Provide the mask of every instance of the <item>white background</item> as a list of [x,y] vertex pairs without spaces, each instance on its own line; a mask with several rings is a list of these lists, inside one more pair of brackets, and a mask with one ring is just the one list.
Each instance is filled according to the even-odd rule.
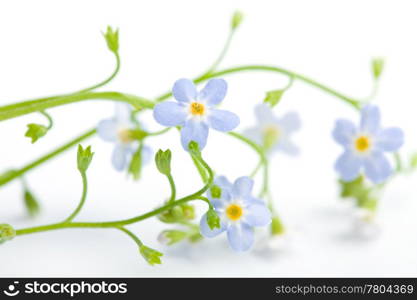
[[[177,78],[194,76],[206,69],[215,59],[227,36],[231,15],[236,8],[245,12],[245,19],[222,66],[254,63],[278,65],[311,77],[349,95],[365,98],[371,90],[370,58],[383,55],[387,62],[376,101],[382,108],[384,124],[401,126],[406,131],[405,157],[417,147],[417,139],[414,134],[417,94],[415,87],[417,64],[415,1],[177,1],[2,1],[0,5],[0,104],[74,91],[98,82],[111,72],[114,62],[100,33],[108,24],[120,28],[121,73],[105,90],[116,90],[152,98],[168,90]],[[303,153],[296,159],[280,154],[273,157],[272,187],[278,209],[289,230],[286,243],[275,253],[254,251],[236,255],[228,247],[224,236],[194,245],[179,245],[168,249],[158,243],[156,237],[161,230],[171,226],[150,220],[129,227],[148,245],[165,252],[163,266],[150,267],[141,258],[134,243],[117,230],[71,229],[19,237],[0,246],[0,276],[417,276],[416,176],[398,177],[389,184],[382,200],[378,217],[381,235],[370,239],[360,238],[352,232],[354,217],[352,210],[339,199],[333,164],[341,150],[332,140],[330,135],[335,119],[341,117],[356,119],[356,112],[340,100],[298,81],[285,96],[276,109],[278,115],[291,110],[299,111],[304,127],[294,138]],[[113,146],[94,138],[83,144],[91,144],[96,154],[89,171],[90,189],[87,204],[77,220],[91,221],[124,219],[143,213],[159,205],[170,194],[167,182],[151,164],[145,168],[143,181],[137,183],[114,171],[109,159]],[[74,209],[80,197],[81,184],[75,161],[76,153],[74,149],[29,173],[26,179],[42,203],[42,215],[32,220],[25,217],[20,183],[16,181],[0,189],[0,221],[18,228],[60,221]],[[33,145],[24,136],[27,122],[43,122],[43,117],[35,114],[0,123],[0,165],[2,170],[21,166],[113,114],[113,104],[105,101],[90,101],[49,110],[55,121],[53,131]],[[282,87],[288,82],[284,76],[256,72],[228,76],[229,92],[222,107],[237,112],[242,120],[239,131],[253,123],[253,106],[263,99],[265,91]],[[256,156],[244,145],[220,133],[212,132],[204,156],[217,172],[232,178],[248,174],[256,163]],[[200,188],[199,177],[180,145],[178,133],[173,131],[162,138],[154,138],[148,142],[153,149],[170,147],[173,151],[173,169],[180,196]],[[160,128],[148,115],[147,126],[152,129]]]

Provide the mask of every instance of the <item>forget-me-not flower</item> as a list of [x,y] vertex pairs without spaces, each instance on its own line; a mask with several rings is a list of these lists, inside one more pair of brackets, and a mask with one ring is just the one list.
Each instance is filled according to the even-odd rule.
[[249,128],[244,131],[244,135],[266,149],[268,152],[281,151],[291,155],[295,155],[299,153],[299,149],[291,140],[291,135],[301,127],[301,122],[297,113],[293,112],[287,113],[280,118],[276,117],[268,104],[260,104],[255,107],[255,115],[257,123],[254,127]]
[[200,224],[200,230],[202,235],[209,238],[214,237],[227,230],[228,241],[232,249],[236,251],[246,251],[254,244],[254,232],[253,227],[265,226],[271,223],[271,213],[263,201],[252,196],[253,180],[248,177],[239,177],[232,185],[225,177],[221,176],[216,178],[213,184],[221,189],[221,191],[217,198],[213,197],[212,190],[208,191],[207,195],[214,207],[215,211],[220,219],[220,228],[211,229],[207,222],[207,214],[203,215]]
[[186,79],[180,79],[175,82],[172,90],[174,98],[178,101],[168,101],[160,103],[155,106],[153,114],[156,121],[164,126],[182,126],[181,133],[181,142],[185,150],[188,150],[189,142],[194,141],[198,143],[201,150],[205,147],[207,140],[209,131],[209,127],[219,131],[226,132],[230,131],[237,127],[240,121],[238,116],[232,112],[215,108],[225,97],[227,90],[227,84],[225,80],[221,79],[211,79],[202,90],[198,93],[193,81]]
[[[131,133],[137,126],[132,120],[132,108],[130,105],[122,103],[117,103],[115,109],[115,114],[113,118],[100,121],[97,127],[97,132],[100,138],[108,142],[114,143],[115,145],[112,155],[112,164],[116,170],[121,171],[125,169],[128,165],[135,150],[135,140]],[[142,150],[141,157],[143,163],[145,163],[151,159],[152,151],[149,147],[144,145]]]
[[391,175],[393,170],[390,163],[383,152],[392,152],[396,151],[402,146],[404,139],[403,131],[399,128],[392,127],[388,128],[380,128],[380,113],[379,108],[373,105],[367,105],[362,108],[359,128],[357,127],[349,120],[337,120],[333,135],[336,142],[343,146],[344,152],[336,162],[335,167],[341,178],[345,181],[351,181],[359,176],[361,169],[363,169],[366,176],[373,182],[377,184],[383,182]]

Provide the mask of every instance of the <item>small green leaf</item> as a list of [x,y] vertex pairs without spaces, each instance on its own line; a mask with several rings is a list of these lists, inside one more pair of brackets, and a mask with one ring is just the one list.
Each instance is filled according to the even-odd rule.
[[162,231],[158,237],[158,240],[162,243],[166,245],[171,245],[179,242],[183,240],[187,237],[188,233],[183,231],[177,230],[164,230],[166,231]]
[[211,230],[215,229],[216,228],[220,228],[220,219],[216,212],[212,209],[209,209],[207,212],[206,219],[207,217],[207,223]]
[[110,51],[114,52],[112,53],[117,53],[119,48],[119,31],[118,29],[114,30],[111,26],[108,26],[107,29],[106,33],[103,33],[103,37],[104,36],[107,43],[107,45]]
[[212,198],[221,198],[222,193],[222,189],[218,186],[217,185],[213,185],[210,189],[210,191]]
[[37,215],[38,214],[40,210],[40,206],[39,203],[33,194],[30,190],[26,188],[24,192],[24,203],[28,213],[32,217]]
[[44,136],[45,136],[48,131],[48,129],[46,126],[39,124],[32,123],[27,125],[28,128],[25,134],[25,136],[31,138],[32,142],[31,140],[32,145],[34,143],[40,138]]
[[133,155],[129,165],[128,172],[130,174],[131,174],[134,180],[138,180],[140,178],[142,166],[142,147],[139,147],[138,149]]
[[78,146],[77,161],[77,165],[80,172],[85,172],[88,168],[91,162],[94,155],[94,154],[95,153],[91,152],[91,146],[89,146],[85,149],[80,145]]
[[381,58],[374,58],[372,61],[372,70],[374,78],[374,79],[378,80],[381,75],[383,71],[384,65],[384,60]]
[[237,11],[233,14],[231,22],[231,26],[232,30],[234,30],[238,28],[242,22],[244,17],[242,12],[238,11]]
[[12,239],[16,236],[16,232],[12,226],[8,224],[0,224],[0,243],[3,243]]
[[276,90],[270,91],[266,93],[266,97],[264,99],[264,103],[266,103],[270,104],[271,107],[273,107],[277,104],[278,104],[281,99],[283,94],[284,94],[285,90],[281,89],[280,90]]
[[139,247],[140,253],[147,262],[152,266],[156,264],[161,264],[161,260],[160,257],[164,255],[158,251],[148,247],[144,245],[143,245]]
[[167,176],[171,174],[171,152],[169,149],[165,151],[160,150],[158,151],[155,157],[155,162],[159,172]]

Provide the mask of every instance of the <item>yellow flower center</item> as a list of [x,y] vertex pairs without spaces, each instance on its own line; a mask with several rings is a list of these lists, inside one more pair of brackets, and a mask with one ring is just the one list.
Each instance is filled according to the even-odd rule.
[[192,102],[190,106],[190,110],[191,114],[196,116],[197,115],[201,116],[202,115],[205,113],[205,108],[204,104],[196,102]]
[[264,147],[267,149],[271,148],[274,144],[276,144],[280,136],[280,130],[277,126],[273,125],[267,127],[263,130],[264,138]]
[[226,212],[226,214],[229,219],[233,221],[236,221],[240,219],[243,213],[243,210],[241,206],[236,204],[231,204],[227,207]]
[[119,140],[123,143],[128,143],[132,141],[133,140],[131,132],[129,129],[121,129],[123,130],[119,130],[118,135]]
[[370,149],[371,143],[369,138],[365,136],[361,136],[357,138],[355,142],[355,146],[356,150],[360,152],[364,152]]

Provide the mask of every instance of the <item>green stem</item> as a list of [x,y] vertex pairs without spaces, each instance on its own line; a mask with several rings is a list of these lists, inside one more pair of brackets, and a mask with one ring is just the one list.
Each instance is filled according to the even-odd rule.
[[316,81],[308,77],[288,70],[283,68],[273,66],[265,65],[247,65],[231,68],[226,69],[206,75],[196,79],[195,82],[199,83],[208,79],[234,73],[246,71],[264,71],[278,73],[291,77],[295,80],[299,80],[324,91],[338,98],[352,106],[357,109],[360,108],[361,103],[357,100],[347,96],[339,92]]
[[232,28],[228,35],[226,42],[221,52],[215,61],[209,69],[204,73],[200,76],[205,76],[213,72],[220,64],[223,60],[230,47],[232,41],[236,30]]
[[176,188],[174,180],[171,174],[167,175],[167,177],[170,185],[171,191],[171,196],[169,202],[169,203],[173,203],[171,202],[175,201],[176,195]]
[[68,104],[78,102],[89,100],[108,100],[125,102],[130,104],[137,108],[153,108],[155,103],[142,97],[116,92],[85,92],[87,93],[74,94],[52,99],[46,98],[26,101],[0,107],[0,121],[2,121],[50,108]]
[[209,180],[208,179],[207,172],[206,171],[201,165],[197,159],[192,155],[190,155],[191,158],[204,184],[205,183]]
[[114,53],[116,61],[116,65],[115,69],[111,75],[108,78],[101,82],[88,88],[86,88],[75,93],[83,93],[91,91],[101,87],[107,84],[113,80],[119,72],[121,63],[120,61],[120,57],[118,53],[112,51],[112,53]]
[[140,248],[143,244],[139,238],[133,233],[129,230],[123,227],[114,227],[117,229],[125,233],[126,233]]
[[85,203],[87,194],[88,186],[86,172],[80,172],[82,179],[83,189],[81,199],[78,205],[74,211],[64,222],[65,223],[71,222],[78,214],[81,210]]
[[53,120],[51,116],[45,111],[40,111],[41,114],[47,118],[48,122],[47,128],[48,130],[52,128],[53,124]]
[[96,128],[89,130],[86,132],[54,150],[39,158],[19,169],[10,171],[4,175],[0,176],[0,186],[4,185],[15,179],[20,177],[24,174],[38,166],[49,160],[53,158],[83,141],[92,136],[96,133]]

